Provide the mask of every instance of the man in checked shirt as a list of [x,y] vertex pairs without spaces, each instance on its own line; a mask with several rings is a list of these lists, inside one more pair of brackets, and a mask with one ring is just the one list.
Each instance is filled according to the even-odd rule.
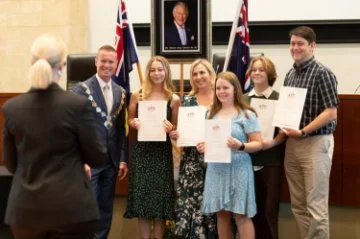
[[316,35],[312,28],[304,26],[294,28],[290,32],[290,51],[291,55],[294,60],[294,64],[285,77],[284,86],[302,88],[306,88],[307,92],[299,130],[291,129],[285,129],[288,139],[286,145],[285,161],[284,165],[291,198],[291,205],[292,211],[296,220],[297,226],[301,239],[329,239],[329,215],[328,210],[329,180],[331,168],[334,145],[333,133],[336,127],[337,109],[339,102],[337,95],[337,83],[336,76],[326,67],[314,59],[314,51],[316,47]]

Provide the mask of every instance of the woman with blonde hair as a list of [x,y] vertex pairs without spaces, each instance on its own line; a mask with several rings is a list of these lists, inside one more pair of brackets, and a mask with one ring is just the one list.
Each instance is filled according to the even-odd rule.
[[[132,146],[132,153],[129,178],[129,189],[127,201],[127,208],[124,216],[127,218],[138,218],[140,233],[142,239],[151,238],[151,223],[154,222],[154,226],[153,230],[154,234],[153,238],[162,239],[165,227],[165,220],[172,220],[174,217],[173,160],[172,155],[172,146],[170,138],[167,136],[166,142],[144,142],[136,141]],[[138,101],[156,101],[163,100],[167,101],[167,119],[164,119],[164,130],[168,133],[176,127],[178,110],[180,103],[180,99],[174,92],[169,62],[163,56],[154,56],[148,62],[146,68],[146,78],[142,89],[133,93],[130,100],[129,107],[129,126],[137,131],[142,126],[142,122],[137,118]]]
[[[196,150],[196,147],[184,147],[180,165],[179,180],[179,184],[177,190],[177,198],[175,208],[175,223],[176,225],[174,234],[182,238],[209,238],[211,233],[214,234],[216,230],[215,227],[214,219],[201,213],[200,209],[203,197],[204,182],[206,167],[204,161],[204,155]],[[216,75],[212,66],[206,59],[197,59],[192,64],[190,68],[190,82],[192,89],[188,96],[184,96],[183,106],[187,107],[196,106],[204,106],[209,109],[213,101],[214,85]],[[171,131],[172,138],[177,139],[180,134],[176,131]]]
[[85,162],[92,167],[99,167],[107,161],[106,148],[100,144],[96,134],[91,105],[86,98],[62,90],[58,83],[65,64],[66,50],[64,43],[49,35],[43,35],[35,40],[31,49],[31,67],[29,73],[31,88],[28,92],[7,101],[3,107],[4,118],[3,137],[3,147],[4,163],[10,172],[14,174],[6,211],[5,223],[9,224],[16,239],[69,238],[92,239],[96,230],[99,214],[95,198],[88,175],[86,175],[84,168]]
[[[231,221],[234,216],[237,225],[240,238],[245,239],[253,239],[255,235],[251,218],[256,214],[256,210],[253,173],[251,159],[249,154],[261,150],[262,145],[259,125],[255,111],[244,101],[239,81],[235,74],[231,72],[222,72],[217,75],[213,104],[210,109],[208,119],[217,119],[228,120],[231,124],[231,136],[229,136],[226,143],[231,150],[231,163],[208,163],[205,179],[204,197],[201,211],[207,214],[216,213],[218,233],[220,239],[228,239],[232,238],[232,225]],[[197,145],[198,152],[204,152],[206,145],[203,143]]]

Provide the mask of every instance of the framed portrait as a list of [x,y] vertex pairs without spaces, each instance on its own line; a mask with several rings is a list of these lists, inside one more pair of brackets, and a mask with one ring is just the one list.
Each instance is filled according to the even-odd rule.
[[199,58],[205,58],[210,59],[211,51],[210,53],[211,35],[211,20],[210,15],[211,9],[211,0],[152,0],[152,8],[151,37],[152,55],[161,55],[172,61],[190,61]]

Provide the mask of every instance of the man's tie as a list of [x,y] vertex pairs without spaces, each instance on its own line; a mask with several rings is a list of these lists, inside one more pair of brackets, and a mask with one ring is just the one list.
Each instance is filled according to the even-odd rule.
[[110,97],[109,94],[111,94],[109,85],[108,84],[104,84],[106,85],[103,88],[103,93],[105,101],[107,108],[107,112],[109,116],[112,106],[110,101]]
[[186,37],[186,31],[184,27],[181,27],[180,29],[180,33],[181,45],[186,45],[187,40]]

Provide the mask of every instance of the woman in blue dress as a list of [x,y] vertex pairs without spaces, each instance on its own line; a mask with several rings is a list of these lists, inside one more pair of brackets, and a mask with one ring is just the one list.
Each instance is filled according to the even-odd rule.
[[[254,187],[254,178],[252,164],[249,154],[258,151],[262,149],[261,137],[259,125],[255,111],[244,101],[239,81],[235,74],[228,72],[223,72],[217,75],[215,86],[215,93],[213,103],[208,116],[209,119],[225,119],[232,122],[231,133],[227,141],[228,148],[231,148],[231,163],[208,163],[205,179],[205,184],[202,208],[202,212],[207,214],[216,213],[217,217],[217,226],[220,239],[228,239],[232,238],[232,228],[231,219],[235,218],[239,234],[241,239],[254,238],[255,234],[253,224],[251,219],[256,213],[256,207]],[[203,142],[197,145],[198,152],[203,152],[206,146]]]

